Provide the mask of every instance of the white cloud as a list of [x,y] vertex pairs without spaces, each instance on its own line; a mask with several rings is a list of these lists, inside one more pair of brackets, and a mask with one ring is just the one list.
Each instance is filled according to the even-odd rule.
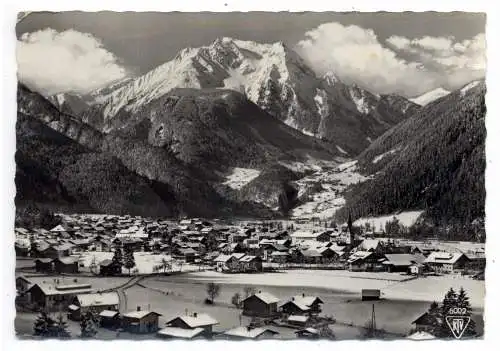
[[102,42],[92,35],[72,30],[61,32],[48,28],[35,32],[23,34],[17,44],[17,59],[19,80],[42,93],[49,95],[61,92],[69,92],[84,93],[103,86],[106,84],[125,77],[127,73],[124,67],[120,65],[116,56],[103,47]]
[[441,86],[450,89],[458,88],[471,80],[483,77],[486,64],[484,34],[479,35],[472,39],[456,42],[453,37],[426,37],[411,39],[401,36],[392,36],[385,41],[385,46],[380,42],[373,30],[352,25],[347,27],[335,22],[323,24],[305,34],[305,38],[298,43],[295,48],[319,75],[332,71],[342,79],[348,82],[353,82],[379,93],[398,93],[410,96],[418,95]]
[[296,45],[296,49],[315,70],[319,74],[323,74],[331,70],[342,79],[348,82],[354,82],[380,93],[387,93],[392,92],[407,93],[415,90],[415,81],[419,83],[422,91],[427,91],[435,84],[433,76],[417,62],[410,62],[398,57],[394,51],[381,45],[373,30],[362,28],[358,26],[344,26],[338,23],[326,23],[304,34],[307,37]]
[[432,67],[439,79],[440,84],[452,89],[457,88],[465,84],[474,79],[484,78],[486,67],[486,42],[484,33],[480,33],[473,38],[464,40],[460,42],[451,37],[447,38],[439,37],[430,37],[416,38],[411,40],[407,38],[397,36],[393,36],[387,39],[387,43],[393,48],[401,54],[410,54],[427,67]]

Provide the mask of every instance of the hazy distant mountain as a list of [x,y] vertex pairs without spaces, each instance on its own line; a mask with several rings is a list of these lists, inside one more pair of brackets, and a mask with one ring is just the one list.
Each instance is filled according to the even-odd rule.
[[442,225],[453,223],[469,224],[476,219],[484,218],[485,194],[484,174],[485,170],[485,103],[484,99],[486,88],[484,81],[475,81],[434,101],[385,133],[371,144],[358,158],[359,167],[365,174],[374,175],[374,179],[352,187],[346,197],[347,203],[340,215],[346,216],[348,207],[359,217],[371,215],[383,215],[405,210],[426,210],[425,217],[435,223]]
[[450,92],[440,87],[416,97],[409,100],[421,106],[424,106],[440,98],[449,94]]
[[222,88],[238,91],[273,116],[305,134],[329,140],[347,155],[353,156],[363,150],[375,138],[394,125],[408,116],[410,101],[402,102],[406,98],[389,99],[371,93],[359,87],[347,85],[341,82],[331,73],[318,78],[297,53],[287,47],[282,43],[264,44],[227,38],[219,38],[208,46],[197,48],[188,48],[180,51],[174,59],[141,76],[106,89],[99,93],[93,93],[94,106],[85,112],[83,119],[105,132],[118,126],[114,119],[124,120],[144,106],[166,94],[176,88]]

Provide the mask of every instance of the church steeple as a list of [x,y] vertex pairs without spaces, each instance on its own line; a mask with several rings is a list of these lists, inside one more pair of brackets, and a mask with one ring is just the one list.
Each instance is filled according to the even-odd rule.
[[349,209],[349,212],[347,224],[349,232],[350,234],[352,231],[352,219],[351,212]]
[[352,221],[351,210],[349,210],[349,212],[347,224],[349,233],[350,241],[350,245],[354,245],[354,239],[355,241],[354,233],[352,227]]

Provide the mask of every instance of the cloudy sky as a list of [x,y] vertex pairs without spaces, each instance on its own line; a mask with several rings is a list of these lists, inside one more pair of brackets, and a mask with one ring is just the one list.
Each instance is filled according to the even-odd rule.
[[178,51],[186,47],[197,47],[209,44],[217,38],[223,36],[266,43],[281,41],[297,51],[319,75],[331,70],[344,81],[356,83],[378,93],[396,93],[412,97],[436,88],[456,89],[472,80],[484,77],[486,68],[485,45],[485,26],[486,18],[484,14],[458,13],[295,13],[159,13],[65,12],[61,13],[33,13],[23,19],[17,26],[17,46],[18,76],[24,82],[46,94],[70,91],[84,93],[130,75],[140,75],[173,58]]

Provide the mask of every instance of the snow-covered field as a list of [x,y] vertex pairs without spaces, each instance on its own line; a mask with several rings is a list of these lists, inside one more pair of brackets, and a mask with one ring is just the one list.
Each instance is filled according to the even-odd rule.
[[[154,266],[162,264],[162,260],[165,260],[172,265],[172,271],[192,272],[200,270],[198,265],[192,265],[173,260],[171,256],[162,254],[154,254],[147,252],[134,252],[135,267],[131,269],[131,272],[137,274],[149,274],[154,273],[153,268]],[[113,252],[89,252],[79,255],[79,263],[88,268],[94,260],[97,265],[104,260],[113,258]],[[128,269],[122,268],[123,273],[128,273]]]
[[408,227],[413,225],[424,211],[410,211],[402,212],[398,214],[389,215],[376,217],[366,217],[357,219],[353,224],[357,226],[361,226],[369,222],[372,228],[379,229],[380,227],[384,228],[386,223],[393,220],[394,217],[398,219],[401,224]]
[[248,183],[254,179],[259,176],[260,172],[259,170],[247,168],[239,168],[237,167],[232,170],[232,173],[226,176],[226,180],[223,184],[228,186],[233,189],[238,190]]
[[342,195],[343,191],[350,185],[365,181],[368,178],[362,175],[357,172],[357,161],[351,161],[339,165],[332,169],[326,170],[320,170],[295,182],[299,190],[298,195],[300,197],[306,192],[319,184],[321,186],[320,190],[313,193],[308,201],[293,209],[293,217],[297,218],[308,217],[331,218],[337,210],[345,204],[345,200]]
[[224,284],[240,284],[268,286],[310,287],[330,289],[338,291],[360,294],[362,289],[380,289],[383,298],[390,299],[421,301],[440,301],[450,287],[457,289],[464,288],[468,294],[472,306],[476,308],[484,308],[485,282],[462,277],[454,276],[427,277],[404,281],[408,277],[397,273],[384,273],[308,270],[294,270],[280,273],[246,274],[226,274],[212,271],[189,273],[190,279],[201,281],[213,281]]

